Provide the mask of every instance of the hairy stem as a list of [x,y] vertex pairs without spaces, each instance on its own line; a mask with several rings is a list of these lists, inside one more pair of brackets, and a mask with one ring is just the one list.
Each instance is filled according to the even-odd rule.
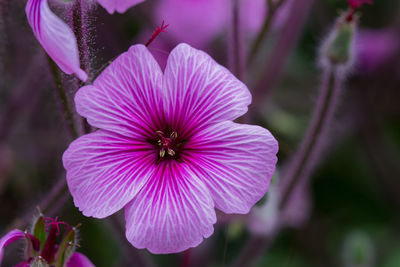
[[49,64],[51,72],[53,76],[56,86],[56,91],[61,103],[70,133],[73,138],[76,138],[78,135],[78,133],[74,122],[73,115],[70,108],[68,99],[67,94],[63,85],[60,73],[57,66],[54,62],[50,57],[47,57],[48,59]]
[[[72,19],[73,29],[77,42],[79,52],[79,56],[80,66],[87,74],[88,70],[87,47],[86,43],[84,23],[84,14],[83,12],[81,0],[75,0],[73,4],[72,11]],[[84,85],[84,83],[78,80],[79,81],[78,83],[79,87]]]
[[340,89],[340,78],[334,66],[332,69],[328,70],[324,74],[324,80],[322,84],[322,88],[319,96],[314,114],[310,125],[306,132],[305,136],[299,150],[295,154],[292,160],[287,167],[287,171],[284,175],[283,179],[287,179],[289,185],[283,191],[279,206],[281,210],[286,206],[295,187],[302,179],[307,179],[310,174],[320,148],[327,129],[329,124],[332,119]]
[[[302,178],[306,178],[310,172],[313,162],[318,152],[321,141],[328,126],[333,116],[334,110],[340,90],[340,78],[335,69],[330,69],[324,74],[321,92],[318,100],[315,113],[303,143],[299,151],[289,166],[287,174],[283,179],[289,179],[289,186],[285,187],[282,197],[278,205],[280,211],[277,217],[281,216],[282,212],[290,197],[296,185]],[[278,224],[269,236],[260,237],[256,236],[251,236],[234,262],[232,266],[236,267],[243,266],[248,266],[252,262],[258,259],[273,242],[278,234],[282,226]]]
[[274,50],[270,53],[271,57],[268,61],[268,63],[260,81],[254,86],[253,97],[253,106],[257,107],[264,98],[264,96],[269,94],[272,88],[281,75],[287,59],[289,57],[290,53],[296,45],[302,31],[304,23],[309,14],[309,10],[314,0],[295,0],[290,8],[288,19],[285,24],[278,40],[274,47]]
[[[84,13],[81,0],[75,0],[73,4],[72,11],[72,18],[73,30],[77,40],[78,49],[79,53],[80,67],[88,74],[89,67],[88,60],[88,49],[85,36],[87,33],[85,28],[84,19]],[[84,132],[87,133],[91,132],[91,128],[86,119],[82,117],[82,127]],[[85,83],[77,79],[77,88],[76,90],[85,85]]]

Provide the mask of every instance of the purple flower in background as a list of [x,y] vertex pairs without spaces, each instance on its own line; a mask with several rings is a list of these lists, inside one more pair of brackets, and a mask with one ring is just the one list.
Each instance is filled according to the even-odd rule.
[[360,29],[356,36],[355,43],[356,63],[361,73],[370,73],[379,69],[382,65],[390,60],[394,56],[396,52],[399,47],[399,41],[400,39],[398,34],[396,31],[388,29],[378,30],[364,29]]
[[[231,1],[227,0],[165,0],[160,1],[155,11],[155,17],[156,21],[166,20],[171,26],[168,31],[172,37],[179,41],[184,41],[192,45],[203,47],[220,34],[228,27],[231,10]],[[243,4],[242,13],[245,17],[243,24],[245,29],[253,31],[260,27],[266,13],[265,0],[248,0]],[[246,16],[252,11],[256,11],[250,17]]]
[[[199,48],[204,48],[216,37],[231,27],[232,0],[162,0],[154,10],[154,17],[157,23],[163,20],[170,24],[168,31],[169,35],[178,42],[186,42]],[[239,0],[240,10],[241,25],[247,38],[252,37],[261,29],[267,14],[266,0]],[[274,20],[273,28],[279,28],[287,18],[288,14],[288,8],[291,4],[292,0],[287,0],[285,4],[281,7]]]
[[[50,57],[54,60],[61,70],[68,74],[76,74],[78,78],[83,81],[87,81],[87,74],[80,68],[79,55],[77,43],[74,33],[65,22],[56,16],[50,9],[48,4],[48,0],[28,0],[25,11],[30,25],[36,38]],[[106,8],[109,13],[113,13],[116,9],[119,12],[123,12],[128,8],[145,0],[99,0],[98,2]]]
[[92,126],[99,128],[96,132],[85,135],[74,141],[63,155],[64,166],[67,171],[67,182],[76,206],[87,216],[104,218],[124,208],[126,221],[126,237],[136,248],[145,248],[154,253],[169,253],[178,252],[196,246],[213,233],[213,225],[216,221],[215,207],[226,213],[246,213],[265,193],[275,168],[278,143],[265,128],[231,122],[245,113],[252,97],[246,86],[238,80],[225,68],[216,63],[210,56],[185,44],[180,44],[170,54],[164,74],[146,46],[136,45],[120,56],[97,78],[93,85],[83,87],[76,93],[75,102],[78,113],[87,118]]

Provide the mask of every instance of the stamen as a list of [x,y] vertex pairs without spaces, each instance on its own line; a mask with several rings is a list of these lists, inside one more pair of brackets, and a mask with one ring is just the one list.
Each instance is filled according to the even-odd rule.
[[168,149],[168,155],[173,156],[171,157],[175,156],[175,151],[169,148]]
[[160,153],[160,158],[163,158],[165,156],[165,152],[164,148],[161,148]]
[[175,131],[173,131],[170,136],[171,139],[176,139],[177,137],[177,132]]

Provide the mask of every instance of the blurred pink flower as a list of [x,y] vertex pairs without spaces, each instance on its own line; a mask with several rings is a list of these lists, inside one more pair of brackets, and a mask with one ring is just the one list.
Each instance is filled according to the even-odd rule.
[[[165,0],[160,1],[155,11],[155,17],[156,21],[160,21],[164,20],[171,25],[168,30],[170,35],[179,42],[183,41],[198,47],[204,47],[212,41],[218,34],[222,34],[228,27],[232,10],[232,5],[230,0]],[[241,13],[244,30],[254,32],[259,30],[266,14],[266,9],[265,0],[247,0],[241,2]]]
[[[19,230],[12,230],[0,239],[0,266],[1,264],[3,255],[5,247],[14,242],[21,239],[25,239],[28,241],[31,237],[28,236],[28,234],[23,232]],[[71,256],[66,263],[66,267],[94,267],[93,263],[84,255],[80,253],[76,252],[74,252]],[[30,267],[30,262],[34,259],[29,259],[27,260],[22,262],[16,265],[16,266],[21,267]]]
[[[154,10],[154,18],[157,23],[164,21],[170,25],[168,29],[168,35],[178,42],[186,42],[199,48],[204,48],[208,45],[219,35],[227,31],[231,24],[232,4],[232,0],[162,0]],[[261,28],[267,14],[266,0],[239,0],[240,10],[240,22],[245,37],[253,37]],[[278,28],[286,21],[291,0],[287,0],[285,4],[281,6],[274,20],[273,28]]]
[[64,166],[67,171],[67,182],[76,206],[87,216],[103,218],[125,208],[126,237],[136,248],[145,248],[154,253],[169,253],[178,252],[196,246],[213,233],[213,225],[216,221],[215,207],[226,213],[246,213],[265,193],[275,168],[278,145],[273,136],[265,128],[231,122],[245,113],[252,97],[246,86],[232,75],[227,69],[219,65],[208,54],[181,43],[170,53],[164,74],[146,46],[136,45],[120,56],[95,80],[94,85],[82,87],[74,97],[78,113],[87,118],[89,123],[100,130],[81,137],[73,142],[63,155]]
[[385,29],[381,30],[361,29],[357,34],[355,42],[356,62],[360,73],[370,73],[379,69],[382,65],[390,60],[394,56],[396,52],[399,48],[399,43],[400,39],[398,33],[392,30]]
[[155,10],[155,17],[156,21],[162,21],[162,20],[171,25],[168,30],[168,34],[178,41],[184,41],[194,46],[203,47],[207,44],[226,27],[229,12],[230,0],[161,0]]
[[112,14],[116,11],[120,13],[122,13],[126,12],[129,8],[142,2],[146,0],[97,0],[97,2],[101,5],[111,14]]
[[[86,81],[88,76],[80,67],[78,47],[74,33],[65,22],[56,16],[50,9],[48,4],[48,0],[28,0],[25,11],[30,25],[37,39],[47,53],[55,62],[59,66],[61,70],[68,74],[76,74],[79,79]],[[98,1],[109,13],[113,13],[116,9],[119,12],[123,12],[129,7],[144,1],[145,0],[100,0]]]

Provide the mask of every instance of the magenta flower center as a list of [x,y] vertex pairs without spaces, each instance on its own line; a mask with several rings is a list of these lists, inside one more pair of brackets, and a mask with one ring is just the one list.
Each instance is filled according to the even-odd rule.
[[182,144],[178,139],[178,135],[176,131],[167,131],[170,133],[165,134],[165,133],[161,131],[157,131],[156,133],[158,137],[156,142],[159,149],[159,158],[162,159],[170,157],[170,158],[174,158],[176,159],[178,155],[179,149]]

